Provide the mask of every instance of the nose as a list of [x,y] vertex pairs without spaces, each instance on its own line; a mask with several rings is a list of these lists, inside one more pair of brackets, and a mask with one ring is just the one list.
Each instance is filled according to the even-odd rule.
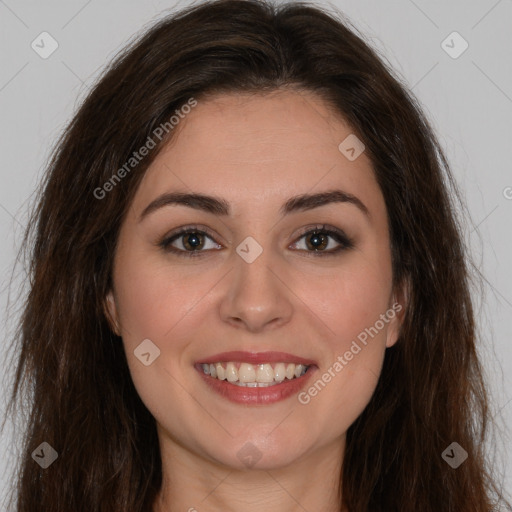
[[229,282],[228,289],[220,305],[220,313],[222,320],[238,328],[243,328],[253,333],[262,332],[283,326],[290,321],[293,312],[292,291],[286,286],[286,278],[276,262],[272,263],[269,251],[264,251],[253,263],[248,263],[237,255],[235,259],[235,268],[228,275]]

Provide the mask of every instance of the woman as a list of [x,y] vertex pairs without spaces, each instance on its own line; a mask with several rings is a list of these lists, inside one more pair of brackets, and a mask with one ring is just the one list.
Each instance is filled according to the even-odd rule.
[[20,328],[21,351],[13,402],[28,383],[34,399],[17,489],[17,511],[304,510],[343,511],[490,511],[502,497],[485,461],[484,443],[488,418],[486,394],[476,353],[474,317],[468,287],[468,266],[453,206],[457,193],[446,159],[415,100],[349,25],[310,6],[293,3],[276,7],[257,1],[223,0],[199,4],[161,21],[118,57],[85,100],[56,148],[28,235],[34,234],[31,287]]

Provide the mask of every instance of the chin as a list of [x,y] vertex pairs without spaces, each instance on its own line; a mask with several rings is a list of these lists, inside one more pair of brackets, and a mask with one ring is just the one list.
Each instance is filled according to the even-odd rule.
[[266,429],[259,435],[254,433],[244,436],[239,436],[230,443],[222,445],[222,453],[212,454],[218,462],[229,467],[241,470],[273,470],[289,466],[305,455],[306,451],[305,446],[304,439],[300,442],[295,442],[295,438],[301,438],[295,430],[293,433],[284,431],[279,433],[273,432],[271,438],[269,435],[270,430]]

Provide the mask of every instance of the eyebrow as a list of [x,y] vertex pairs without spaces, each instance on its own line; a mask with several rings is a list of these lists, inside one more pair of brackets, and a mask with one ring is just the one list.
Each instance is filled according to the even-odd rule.
[[[223,199],[217,197],[196,193],[171,192],[160,195],[147,206],[140,215],[139,222],[153,212],[165,206],[184,206],[220,216],[226,216],[230,215],[230,206],[228,202]],[[352,194],[341,190],[332,190],[314,194],[305,194],[292,197],[283,204],[280,210],[280,215],[285,215],[296,212],[309,210],[334,203],[347,203],[355,206],[369,218],[371,217],[368,209],[360,199]]]

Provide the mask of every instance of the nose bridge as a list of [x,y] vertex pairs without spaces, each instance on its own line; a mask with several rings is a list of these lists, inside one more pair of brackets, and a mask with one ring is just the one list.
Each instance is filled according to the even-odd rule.
[[279,267],[277,259],[270,248],[264,248],[252,238],[248,237],[239,244],[234,255],[234,268],[230,275],[229,288],[222,302],[221,309],[221,315],[223,320],[255,332],[265,329],[267,325],[281,325],[289,321],[292,311],[292,305],[289,294],[283,280],[279,278]]

